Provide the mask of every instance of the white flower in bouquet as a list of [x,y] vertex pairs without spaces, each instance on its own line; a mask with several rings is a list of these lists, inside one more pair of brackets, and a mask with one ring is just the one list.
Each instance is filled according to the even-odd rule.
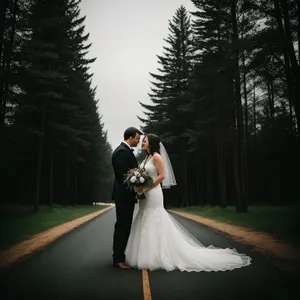
[[132,176],[130,180],[131,183],[135,183],[136,181],[136,176]]
[[136,176],[138,176],[139,172],[137,171],[135,171],[134,174]]
[[146,180],[142,177],[139,178],[140,183],[144,183],[145,181]]

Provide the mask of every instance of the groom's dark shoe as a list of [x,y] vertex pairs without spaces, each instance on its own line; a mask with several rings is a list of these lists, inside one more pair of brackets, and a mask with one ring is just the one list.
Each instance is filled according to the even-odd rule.
[[127,265],[123,262],[120,263],[114,263],[114,268],[127,269],[131,269],[133,268]]

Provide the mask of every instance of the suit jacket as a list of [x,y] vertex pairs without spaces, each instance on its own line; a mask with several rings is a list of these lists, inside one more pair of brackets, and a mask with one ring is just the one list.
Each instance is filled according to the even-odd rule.
[[112,157],[112,163],[115,177],[112,196],[112,200],[117,203],[128,204],[136,203],[136,193],[130,189],[124,181],[124,174],[130,169],[138,167],[138,164],[134,155],[130,148],[125,143],[121,143],[114,151]]

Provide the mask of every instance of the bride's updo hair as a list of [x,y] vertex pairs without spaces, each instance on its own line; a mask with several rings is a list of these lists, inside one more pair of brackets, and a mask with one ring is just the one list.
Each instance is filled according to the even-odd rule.
[[156,152],[160,153],[160,138],[155,134],[148,134],[145,136],[147,136],[149,144],[150,152],[150,153],[152,156],[154,152]]

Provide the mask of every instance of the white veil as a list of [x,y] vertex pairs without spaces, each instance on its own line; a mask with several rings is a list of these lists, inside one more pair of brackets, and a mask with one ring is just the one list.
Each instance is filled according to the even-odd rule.
[[165,167],[165,178],[162,182],[162,188],[169,188],[172,186],[173,186],[177,185],[175,177],[171,163],[169,157],[165,148],[161,141],[160,143],[160,153],[163,159]]

